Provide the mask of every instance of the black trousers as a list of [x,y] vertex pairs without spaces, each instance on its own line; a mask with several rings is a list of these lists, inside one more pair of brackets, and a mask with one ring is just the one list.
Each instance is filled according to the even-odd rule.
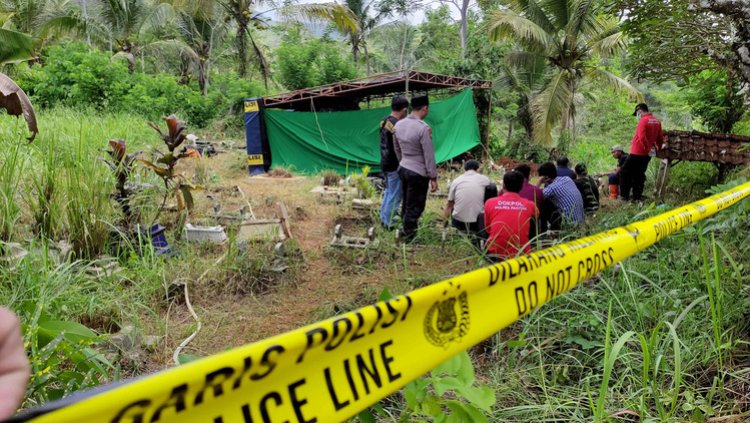
[[553,202],[549,199],[545,198],[540,208],[540,221],[541,219],[540,232],[542,233],[548,230],[557,231],[561,230],[562,222],[562,216]]
[[488,236],[484,226],[484,215],[483,213],[477,216],[476,222],[464,222],[451,217],[451,222],[452,226],[468,235],[473,245],[474,245],[478,250],[481,244],[481,240],[486,240]]
[[641,201],[646,179],[646,172],[650,160],[650,156],[645,156],[630,154],[622,167],[620,177],[620,195],[625,200],[630,200],[631,188],[632,190],[632,199],[635,201]]
[[402,214],[404,238],[404,242],[411,242],[416,235],[418,227],[418,222],[425,208],[426,201],[429,187],[429,178],[425,177],[405,168],[399,167],[398,173],[402,183],[403,200],[402,203]]

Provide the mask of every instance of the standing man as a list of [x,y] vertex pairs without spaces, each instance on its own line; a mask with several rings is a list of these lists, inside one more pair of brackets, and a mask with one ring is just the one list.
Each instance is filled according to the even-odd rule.
[[438,190],[437,175],[437,169],[432,138],[432,130],[423,120],[429,114],[429,101],[427,95],[412,98],[411,103],[412,112],[407,117],[396,124],[394,130],[394,148],[399,161],[398,172],[402,183],[403,197],[402,213],[404,242],[412,242],[417,232],[419,219],[425,208],[428,188],[433,192]]
[[380,217],[383,227],[389,230],[393,228],[394,218],[401,204],[402,198],[402,186],[398,172],[399,161],[394,148],[393,134],[396,123],[406,117],[408,109],[408,101],[402,96],[396,96],[392,99],[391,108],[391,114],[382,121],[380,127],[380,139],[381,169],[383,173],[386,187],[381,208]]
[[450,185],[448,192],[448,201],[444,213],[445,217],[451,219],[452,225],[461,231],[469,233],[471,235],[476,236],[484,226],[483,223],[478,221],[478,216],[484,212],[485,196],[487,186],[491,183],[490,179],[479,172],[479,163],[475,160],[467,160],[464,166],[465,172],[453,181]]
[[487,200],[484,207],[484,221],[488,236],[488,251],[493,261],[502,261],[515,256],[520,252],[528,253],[532,250],[529,241],[529,233],[532,220],[540,214],[533,202],[523,198],[518,194],[523,187],[524,177],[519,171],[510,171],[503,176],[504,193],[497,197]]
[[645,103],[641,103],[636,106],[634,114],[638,119],[638,123],[635,135],[631,143],[630,152],[629,156],[625,162],[621,171],[620,187],[622,200],[630,201],[630,194],[632,188],[632,201],[641,201],[646,178],[645,174],[650,160],[650,153],[652,149],[660,150],[662,148],[663,134],[660,121],[649,112],[648,107]]
[[614,145],[611,152],[613,158],[617,159],[617,165],[614,171],[608,175],[608,180],[610,199],[616,200],[618,197],[620,192],[621,176],[621,171],[624,164],[628,157],[628,154],[624,153],[624,149],[619,145]]

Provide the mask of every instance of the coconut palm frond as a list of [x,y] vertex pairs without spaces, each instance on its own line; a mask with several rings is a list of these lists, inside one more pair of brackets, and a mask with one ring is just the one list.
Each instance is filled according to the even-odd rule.
[[560,29],[565,28],[569,23],[575,13],[574,9],[573,0],[542,0],[544,9],[546,10],[550,18],[554,22],[555,28]]
[[264,81],[264,85],[268,88],[268,81],[271,76],[270,67],[265,55],[258,44],[256,43],[255,39],[252,34],[252,32],[248,32],[248,36],[250,40],[258,65],[262,77]]
[[554,40],[543,28],[527,18],[522,16],[511,10],[500,10],[493,15],[488,27],[491,41],[496,41],[511,38],[524,42],[543,50],[546,50],[554,44]]
[[135,18],[136,22],[133,26],[136,28],[134,32],[140,35],[144,35],[149,31],[156,28],[160,28],[172,22],[176,19],[176,14],[174,8],[169,3],[160,3],[150,7],[146,8],[142,10],[143,16]]
[[543,6],[536,0],[512,0],[507,2],[509,8],[526,17],[530,20],[535,23],[548,32],[555,32],[555,25],[548,15]]
[[546,57],[542,54],[531,51],[513,49],[507,52],[505,56],[505,62],[512,67],[518,69],[527,69],[531,70],[536,69],[543,70],[547,68],[546,63]]
[[[32,134],[28,139],[31,143],[38,133],[37,121],[33,107],[28,97],[22,89],[10,78],[0,72],[0,109],[5,109],[8,114],[15,116],[22,116],[26,122],[29,130]],[[5,30],[0,30],[1,33]]]
[[33,40],[31,36],[18,32],[5,29],[0,29],[0,64],[29,59],[33,56]]
[[603,25],[599,17],[598,8],[599,0],[570,0],[571,15],[569,21],[564,27],[566,36],[578,39],[582,38],[589,34],[597,34],[603,30]]
[[355,14],[346,6],[335,3],[312,3],[308,4],[298,4],[281,8],[280,13],[284,18],[292,20],[323,21],[333,23],[339,31],[343,33],[358,32],[360,29],[360,23]]
[[573,100],[573,94],[570,88],[572,77],[567,71],[563,70],[554,75],[543,91],[535,95],[531,100],[531,107],[533,118],[533,130],[535,141],[541,145],[548,146],[552,146],[552,131],[565,113],[567,107]]
[[626,50],[625,34],[617,27],[609,30],[601,34],[597,37],[589,42],[589,45],[592,51],[602,56],[610,56],[618,54]]
[[175,39],[165,40],[156,41],[143,46],[143,50],[147,52],[160,52],[158,53],[170,52],[174,54],[186,57],[191,61],[196,62],[200,60],[200,55],[188,44],[181,40]]
[[586,77],[603,85],[603,86],[611,89],[618,93],[624,93],[640,102],[644,100],[643,94],[626,80],[606,70],[598,68],[591,68],[586,70]]
[[41,36],[46,37],[52,34],[82,34],[86,32],[86,29],[90,24],[83,15],[79,5],[75,0],[49,0],[45,9],[38,17],[35,24],[38,32]]

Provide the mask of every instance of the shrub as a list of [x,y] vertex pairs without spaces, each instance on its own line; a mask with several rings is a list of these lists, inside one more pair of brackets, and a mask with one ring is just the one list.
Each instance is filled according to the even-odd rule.
[[32,98],[35,104],[44,108],[63,106],[79,109],[90,109],[134,113],[153,120],[175,113],[186,119],[192,126],[206,127],[209,122],[227,113],[238,113],[242,111],[241,103],[244,98],[262,95],[264,91],[259,83],[218,74],[212,81],[208,95],[203,96],[196,85],[180,85],[175,76],[162,73],[152,74],[136,73],[130,74],[124,61],[112,60],[109,52],[88,49],[85,45],[78,43],[67,43],[48,48],[43,57],[44,66],[35,66],[20,73],[19,83]]

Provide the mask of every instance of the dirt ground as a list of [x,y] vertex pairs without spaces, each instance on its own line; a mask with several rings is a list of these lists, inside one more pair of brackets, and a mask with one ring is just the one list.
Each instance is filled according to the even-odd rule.
[[[283,201],[289,210],[293,242],[298,244],[304,259],[293,272],[289,271],[279,276],[274,287],[267,292],[235,294],[221,292],[222,280],[207,280],[189,285],[191,302],[203,325],[202,330],[182,353],[204,356],[279,334],[331,316],[337,311],[346,311],[375,302],[384,286],[398,293],[466,271],[477,265],[475,260],[466,259],[464,251],[451,251],[447,258],[443,246],[423,246],[405,252],[406,258],[393,246],[386,252],[341,251],[329,247],[335,225],[343,222],[344,234],[364,237],[369,226],[375,226],[380,233],[375,215],[355,211],[346,203],[340,205],[319,200],[320,195],[309,192],[321,183],[320,176],[295,176],[289,177],[249,176],[244,166],[245,154],[240,150],[233,150],[215,157],[202,159],[200,174],[205,174],[209,181],[205,192],[196,193],[196,207],[190,219],[199,222],[211,215],[213,202],[207,196],[220,199],[222,212],[237,212],[246,202],[232,190],[237,186],[244,192],[258,220],[277,217],[276,202]],[[161,328],[152,327],[147,329],[165,334],[163,345],[142,370],[155,371],[172,365],[172,352],[197,326],[183,301],[174,301],[161,315]],[[428,202],[428,212],[439,213],[446,199],[434,196]],[[221,256],[221,247],[207,258],[209,264]],[[197,173],[195,169],[186,169],[185,174]],[[200,274],[193,268],[191,275]],[[252,245],[248,254],[254,254]]]

